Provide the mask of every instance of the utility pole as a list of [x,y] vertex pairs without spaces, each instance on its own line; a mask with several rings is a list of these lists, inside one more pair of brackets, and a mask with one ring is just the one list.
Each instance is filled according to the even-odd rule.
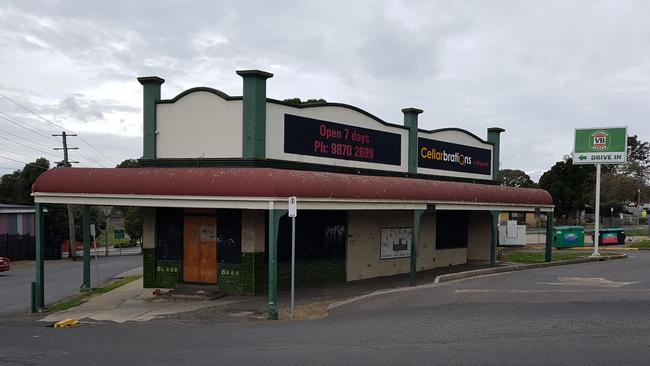
[[[75,224],[74,219],[74,206],[69,204],[67,206],[68,217],[69,233],[69,258],[73,260],[76,256]],[[68,150],[72,150],[79,149],[76,147],[68,147],[67,142],[67,136],[78,136],[75,134],[68,134],[64,131],[60,134],[53,134],[52,136],[58,137],[62,137],[62,148],[54,148],[54,150],[63,150],[64,154],[63,161],[57,163],[57,166],[64,167],[71,167],[73,163],[78,163],[78,161],[70,161],[69,158]]]

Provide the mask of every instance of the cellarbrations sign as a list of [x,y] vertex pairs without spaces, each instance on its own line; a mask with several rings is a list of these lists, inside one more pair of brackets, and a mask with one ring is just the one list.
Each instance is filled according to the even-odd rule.
[[485,175],[489,176],[491,173],[491,151],[487,149],[424,138],[418,138],[418,166],[422,168],[461,172]]

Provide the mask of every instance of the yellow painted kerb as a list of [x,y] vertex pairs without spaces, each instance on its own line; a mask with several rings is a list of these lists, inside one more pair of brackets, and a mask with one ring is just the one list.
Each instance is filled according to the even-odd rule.
[[63,328],[76,325],[80,322],[78,320],[74,319],[65,319],[54,324],[54,327],[57,328]]

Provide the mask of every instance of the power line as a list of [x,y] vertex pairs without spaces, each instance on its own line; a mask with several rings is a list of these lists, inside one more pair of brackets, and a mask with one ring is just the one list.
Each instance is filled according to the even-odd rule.
[[28,148],[39,152],[45,154],[52,156],[57,156],[55,154],[38,149],[30,146],[13,140],[3,136],[0,136],[0,138],[11,142]]
[[84,152],[83,150],[79,149],[78,152],[85,156],[87,159],[91,160],[96,163],[103,168],[105,168],[105,165],[104,165],[99,161],[95,159],[89,155]]
[[49,139],[54,140],[52,137],[47,134],[45,134],[38,131],[41,131],[47,133],[49,133],[44,130],[41,130],[35,127],[17,119],[17,118],[11,116],[6,114],[7,113],[0,112],[0,118],[1,118],[24,129],[25,129],[41,136]]
[[[55,123],[39,114],[17,102],[0,92],[0,95],[14,104],[18,106],[36,116],[47,122],[64,130],[69,130],[56,123]],[[84,143],[108,160],[114,164],[118,164],[117,163],[86,141],[82,136],[78,136]]]
[[117,163],[106,155],[100,151],[98,150],[85,140],[82,136],[78,136],[84,143],[100,154],[109,161],[115,165],[117,165]]
[[29,165],[39,167],[47,170],[50,168],[40,165],[26,162],[15,159],[0,155],[0,158],[4,158],[4,159],[13,161],[25,164],[25,165]]
[[18,155],[29,158],[30,159],[34,159],[34,157],[32,156],[20,153],[5,149],[1,148],[0,147],[0,151],[3,151],[12,154]]
[[0,129],[0,132],[2,132],[17,138],[22,140],[27,141],[34,144],[42,146],[49,149],[52,147],[47,145],[46,145],[23,137],[10,132],[5,130]]
[[61,126],[51,121],[35,112],[19,103],[10,98],[1,92],[0,95],[1,96],[8,100],[12,103],[27,111],[36,116],[47,122],[56,126],[63,129],[66,129]]

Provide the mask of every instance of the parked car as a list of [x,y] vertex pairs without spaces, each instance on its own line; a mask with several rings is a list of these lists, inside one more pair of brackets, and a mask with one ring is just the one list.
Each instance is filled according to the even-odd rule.
[[10,262],[9,258],[5,257],[0,257],[0,272],[8,271],[10,268]]

